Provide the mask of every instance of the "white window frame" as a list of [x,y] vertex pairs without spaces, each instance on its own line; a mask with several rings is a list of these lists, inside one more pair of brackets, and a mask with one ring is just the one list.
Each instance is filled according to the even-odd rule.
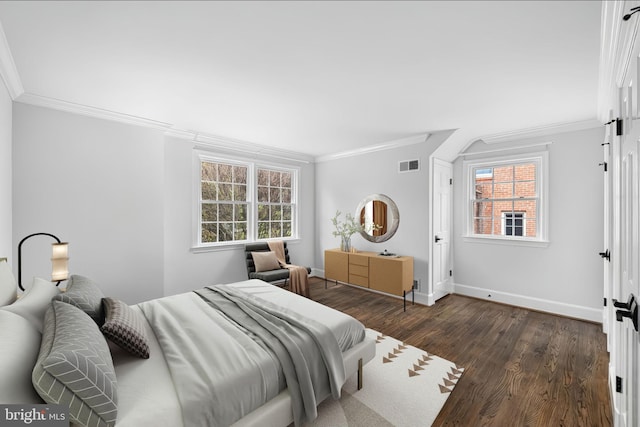
[[[245,159],[229,155],[219,155],[204,151],[194,151],[193,172],[193,195],[192,199],[193,209],[192,232],[193,239],[192,250],[196,252],[221,249],[243,245],[250,243],[270,240],[257,238],[258,230],[257,222],[258,218],[258,199],[257,195],[258,189],[258,169],[266,169],[290,172],[292,184],[291,196],[292,212],[292,222],[291,237],[284,237],[280,240],[292,241],[299,239],[298,229],[299,225],[299,200],[298,193],[300,169],[294,166]],[[201,166],[202,162],[212,162],[238,165],[247,167],[247,239],[221,242],[202,242],[202,220]]]
[[[548,204],[549,190],[548,150],[533,153],[487,157],[463,161],[463,171],[465,187],[465,220],[466,228],[463,240],[469,242],[476,242],[531,246],[547,246],[549,242],[548,230],[549,212]],[[473,224],[473,204],[475,200],[475,177],[473,172],[475,169],[494,168],[519,163],[536,163],[536,176],[537,208],[536,214],[537,224],[537,236],[504,236],[504,223],[503,224],[503,235],[497,235],[475,234]]]

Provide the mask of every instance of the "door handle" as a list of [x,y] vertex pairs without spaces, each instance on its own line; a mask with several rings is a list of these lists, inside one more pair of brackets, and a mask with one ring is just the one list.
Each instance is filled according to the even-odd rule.
[[600,252],[599,254],[603,259],[607,259],[607,261],[610,261],[610,252],[608,249],[604,252]]
[[[616,310],[616,319],[618,322],[622,322],[624,318],[628,318],[632,320],[634,327],[635,331],[638,331],[638,305],[633,294],[631,294],[627,303],[621,303],[613,299],[614,306],[619,307],[624,307],[625,309]],[[629,305],[627,309],[627,304]]]
[[436,235],[435,238],[435,243],[437,243],[441,240],[443,240],[443,239]]

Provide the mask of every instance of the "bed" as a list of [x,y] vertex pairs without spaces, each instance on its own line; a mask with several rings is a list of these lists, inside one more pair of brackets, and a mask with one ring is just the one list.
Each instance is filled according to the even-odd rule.
[[[93,282],[80,276],[72,276],[66,293],[60,293],[48,281],[35,282],[22,298],[0,309],[0,339],[4,343],[0,352],[0,403],[43,403],[69,402],[71,419],[76,424],[126,427],[153,426],[285,426],[314,419],[317,404],[329,397],[338,398],[343,384],[350,376],[362,374],[362,366],[375,356],[375,341],[365,335],[363,325],[352,317],[295,294],[256,279],[225,285],[219,285],[128,306],[104,296]],[[89,371],[69,380],[68,365],[56,374],[53,358],[64,345],[73,349],[74,358],[77,353],[89,354],[84,363]],[[111,336],[105,328],[114,324],[115,319],[129,324],[120,338]],[[89,398],[82,384],[74,389],[74,383],[83,381],[91,376]],[[269,343],[270,336],[282,334],[285,343]],[[133,323],[138,332],[127,329]],[[66,357],[63,364],[75,363]]]

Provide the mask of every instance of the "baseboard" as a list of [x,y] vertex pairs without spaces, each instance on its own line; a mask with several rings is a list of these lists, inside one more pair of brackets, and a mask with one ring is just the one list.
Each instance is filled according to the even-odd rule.
[[473,287],[461,284],[454,284],[455,294],[463,295],[485,300],[497,302],[550,313],[597,323],[602,323],[603,319],[602,309],[598,309],[531,297],[503,292],[489,289]]

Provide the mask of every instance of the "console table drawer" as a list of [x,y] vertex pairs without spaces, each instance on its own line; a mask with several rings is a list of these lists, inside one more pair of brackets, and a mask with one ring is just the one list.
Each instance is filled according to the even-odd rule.
[[369,281],[368,277],[365,277],[353,274],[349,274],[349,283],[357,285],[364,287],[369,287]]
[[349,272],[350,276],[351,274],[368,278],[369,274],[369,267],[367,266],[358,265],[354,264],[350,264],[349,267]]
[[356,254],[350,253],[349,256],[349,264],[352,265],[357,265],[364,266],[368,268],[369,262],[369,257],[366,255]]

